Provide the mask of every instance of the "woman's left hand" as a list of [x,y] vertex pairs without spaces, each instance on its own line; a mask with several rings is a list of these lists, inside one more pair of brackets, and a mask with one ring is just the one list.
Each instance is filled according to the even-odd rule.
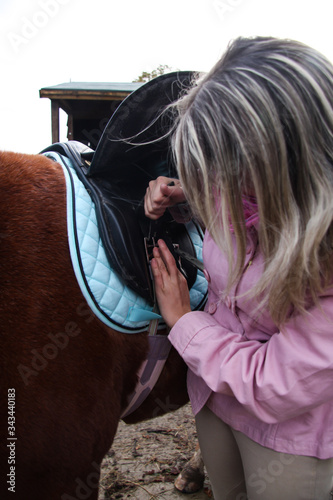
[[156,295],[161,315],[167,324],[171,329],[177,321],[185,314],[191,311],[189,292],[186,279],[177,268],[175,260],[164,241],[159,239],[158,246],[153,249],[153,253],[154,257],[151,261],[151,267],[155,284]]

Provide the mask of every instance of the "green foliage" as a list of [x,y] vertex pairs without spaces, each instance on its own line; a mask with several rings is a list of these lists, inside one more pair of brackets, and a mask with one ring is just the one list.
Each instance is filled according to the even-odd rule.
[[144,71],[142,73],[137,79],[133,80],[133,82],[141,82],[145,83],[151,80],[156,77],[169,72],[171,71],[171,68],[167,65],[159,65],[156,69],[149,73]]

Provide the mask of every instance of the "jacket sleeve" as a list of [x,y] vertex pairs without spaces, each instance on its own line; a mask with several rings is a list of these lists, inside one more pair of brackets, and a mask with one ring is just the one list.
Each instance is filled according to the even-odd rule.
[[297,416],[333,399],[332,383],[333,377],[333,297],[328,295],[320,299],[320,307],[314,307],[303,316],[300,315],[290,320],[280,332],[276,333],[265,343],[254,340],[247,340],[242,334],[232,332],[223,327],[207,312],[191,312],[182,317],[174,326],[168,337],[188,366],[196,375],[202,378],[212,391],[234,396],[247,410],[261,420],[268,423],[277,423]]

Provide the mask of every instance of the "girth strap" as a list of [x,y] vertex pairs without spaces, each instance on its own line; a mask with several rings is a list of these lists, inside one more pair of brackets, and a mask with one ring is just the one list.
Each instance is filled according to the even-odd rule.
[[171,344],[169,341],[167,336],[161,335],[155,335],[153,336],[149,336],[149,353],[146,360],[143,363],[138,374],[138,381],[135,390],[128,399],[128,405],[122,413],[120,418],[124,418],[135,411],[143,402],[148,396],[155,385],[163,369],[171,348]]

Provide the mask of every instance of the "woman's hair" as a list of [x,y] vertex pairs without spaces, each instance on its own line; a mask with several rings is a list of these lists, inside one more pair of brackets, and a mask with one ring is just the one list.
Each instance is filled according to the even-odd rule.
[[[259,303],[268,306],[273,319],[280,325],[286,320],[292,311],[304,311],[309,301],[316,302],[319,293],[332,282],[333,272],[332,246],[333,186],[333,67],[320,53],[301,43],[293,41],[259,37],[251,39],[239,38],[230,45],[221,59],[209,73],[198,78],[189,91],[175,104],[177,115],[172,143],[176,163],[185,194],[195,214],[199,217],[221,249],[227,253],[229,261],[228,289],[239,279],[243,271],[246,252],[246,230],[241,198],[246,194],[256,196],[259,214],[258,238],[265,262],[263,274],[250,294],[266,298]],[[235,259],[232,237],[236,238],[237,254]],[[234,237],[230,231],[230,221],[233,227]]]

